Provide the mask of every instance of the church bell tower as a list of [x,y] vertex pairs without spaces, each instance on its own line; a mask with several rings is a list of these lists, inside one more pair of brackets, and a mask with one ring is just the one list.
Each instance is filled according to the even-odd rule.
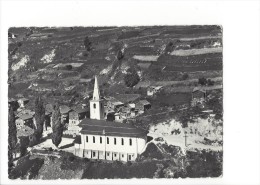
[[96,75],[95,78],[95,82],[94,86],[93,97],[91,101],[90,99],[90,119],[104,120],[105,115],[104,110],[104,101],[100,98],[100,94],[98,82]]

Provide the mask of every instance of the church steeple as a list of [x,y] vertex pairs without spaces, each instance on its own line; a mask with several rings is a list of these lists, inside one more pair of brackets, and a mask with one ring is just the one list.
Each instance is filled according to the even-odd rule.
[[94,85],[93,96],[92,100],[90,100],[90,118],[92,119],[103,120],[105,119],[104,106],[104,99],[103,101],[100,97],[100,94],[98,82],[97,76],[95,76],[95,81]]
[[97,76],[95,76],[94,90],[93,93],[93,100],[100,100],[100,94],[98,82]]

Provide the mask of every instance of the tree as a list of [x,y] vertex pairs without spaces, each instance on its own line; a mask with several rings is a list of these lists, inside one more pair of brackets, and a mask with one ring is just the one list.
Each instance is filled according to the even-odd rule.
[[198,79],[198,83],[201,85],[206,85],[207,83],[207,79],[203,77]]
[[136,71],[134,69],[130,68],[131,69],[128,69],[126,76],[124,78],[125,83],[127,87],[132,87],[137,84],[140,80],[140,78]]
[[182,77],[182,80],[184,80],[188,79],[189,75],[186,73],[184,73]]
[[43,127],[45,119],[45,110],[42,99],[40,96],[38,96],[35,101],[35,115],[36,127],[35,134],[38,141],[41,139],[43,131]]
[[63,131],[63,126],[61,122],[61,118],[60,109],[58,104],[56,104],[54,108],[53,118],[51,119],[53,119],[52,130],[53,131],[52,134],[52,142],[57,148],[60,143],[61,143]]
[[213,86],[214,85],[214,81],[213,81],[210,79],[207,80],[207,85],[209,86]]
[[117,60],[119,60],[123,59],[124,55],[122,51],[120,49],[117,53]]
[[171,52],[173,48],[174,45],[173,42],[170,41],[166,46],[165,49],[165,54],[167,54]]
[[13,153],[17,143],[17,131],[15,121],[15,117],[14,112],[12,107],[11,105],[9,109],[8,124],[8,160],[9,168],[12,167]]
[[87,51],[90,51],[91,49],[91,43],[87,35],[84,40],[84,45]]
[[65,69],[69,70],[73,70],[71,69],[73,68],[72,65],[67,65],[66,64]]

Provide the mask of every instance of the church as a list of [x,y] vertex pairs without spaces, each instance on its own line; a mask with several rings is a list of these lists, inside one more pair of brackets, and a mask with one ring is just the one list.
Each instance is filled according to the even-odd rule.
[[100,97],[100,93],[99,88],[97,77],[95,77],[95,82],[94,86],[93,97],[90,101],[90,119],[88,118],[83,119],[79,124],[79,126],[81,129],[79,133],[80,137],[79,141],[75,141],[75,155],[86,158],[93,159],[97,159],[117,161],[133,161],[144,151],[147,140],[147,132],[139,128],[134,127],[133,125],[113,122],[105,120],[104,100]]

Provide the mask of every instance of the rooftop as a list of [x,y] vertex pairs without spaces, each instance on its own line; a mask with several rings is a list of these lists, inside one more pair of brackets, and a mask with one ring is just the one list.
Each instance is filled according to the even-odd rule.
[[60,113],[63,114],[68,113],[71,109],[67,106],[65,105],[61,105],[60,108]]
[[141,95],[139,94],[120,94],[113,96],[119,101],[125,103],[132,102],[138,99]]
[[146,100],[141,100],[138,102],[144,105],[149,105],[151,103]]
[[25,98],[20,98],[19,101],[29,101],[29,99]]
[[83,113],[88,111],[86,108],[78,107],[72,110],[74,110],[74,111],[78,113],[78,114]]
[[45,108],[46,112],[53,112],[54,110],[54,108],[52,104],[46,104]]
[[132,137],[139,137],[143,136],[147,134],[147,131],[141,129],[129,124],[123,124],[107,121],[101,120],[97,120],[85,118],[79,125],[82,129],[80,132],[83,134],[103,135],[112,136]]
[[150,86],[149,89],[152,90],[158,90],[162,88],[164,86]]
[[34,132],[35,131],[31,128],[27,126],[25,126],[22,128],[17,130],[17,137],[25,136],[29,136],[33,134]]
[[20,117],[19,118],[23,120],[33,119],[32,118],[34,117],[32,115],[28,114],[23,114],[18,116]]

